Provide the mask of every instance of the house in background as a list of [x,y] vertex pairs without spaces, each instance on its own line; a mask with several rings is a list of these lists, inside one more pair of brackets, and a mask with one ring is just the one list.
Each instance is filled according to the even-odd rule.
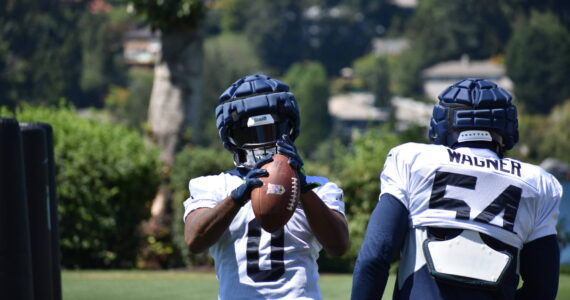
[[404,8],[414,9],[416,8],[418,4],[418,0],[389,0],[388,2],[394,5]]
[[409,40],[402,38],[373,38],[371,42],[372,46],[372,51],[371,49],[372,54],[379,56],[380,55],[396,55],[401,53],[409,47]]
[[351,139],[357,135],[365,131],[365,129],[371,126],[377,126],[389,120],[389,112],[374,106],[375,99],[373,94],[368,92],[354,92],[330,96],[328,103],[328,110],[333,119],[333,127],[340,131],[341,137]]
[[153,66],[161,50],[160,34],[153,32],[147,27],[132,29],[131,31],[127,32],[123,45],[125,62],[130,65],[149,66]]
[[426,69],[422,73],[424,94],[431,99],[437,102],[437,96],[446,88],[456,82],[468,78],[481,78],[490,80],[496,83],[503,88],[511,92],[513,85],[512,81],[505,75],[505,67],[490,60],[483,60],[471,61],[467,55],[463,55],[460,60],[443,62],[432,66]]
[[428,127],[430,122],[434,105],[432,104],[417,101],[411,98],[399,97],[396,96],[391,99],[391,103],[394,111],[395,129],[400,132],[406,130],[412,126]]

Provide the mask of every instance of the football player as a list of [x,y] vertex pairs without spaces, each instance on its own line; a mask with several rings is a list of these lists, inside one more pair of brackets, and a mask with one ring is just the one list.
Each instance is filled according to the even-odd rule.
[[[409,143],[393,148],[388,154],[381,176],[381,192],[378,204],[372,214],[354,272],[352,299],[380,299],[384,290],[391,261],[399,253],[400,257],[393,299],[555,299],[559,277],[559,251],[556,235],[556,227],[562,190],[558,181],[538,166],[503,157],[504,152],[512,148],[518,140],[518,128],[517,113],[510,94],[490,81],[479,79],[468,79],[456,83],[444,90],[439,96],[439,104],[435,105],[430,126],[429,137],[436,145]],[[518,290],[520,276],[523,284]]]
[[[299,134],[300,117],[297,104],[287,85],[275,79],[262,75],[252,75],[238,80],[219,97],[220,103],[216,109],[217,127],[224,146],[233,153],[236,168],[214,176],[205,176],[192,179],[189,184],[190,196],[184,203],[185,239],[190,251],[196,253],[209,249],[215,263],[216,274],[219,281],[219,299],[321,299],[321,293],[318,284],[319,275],[316,261],[322,248],[335,257],[341,255],[348,249],[348,233],[341,188],[323,177],[305,176],[302,169],[303,162],[292,142]],[[252,189],[263,185],[259,177],[268,175],[266,170],[259,168],[271,160],[271,154],[280,153],[289,157],[289,164],[298,171],[301,187],[300,202],[292,217],[283,228],[272,233],[265,232],[256,220],[249,200]]]

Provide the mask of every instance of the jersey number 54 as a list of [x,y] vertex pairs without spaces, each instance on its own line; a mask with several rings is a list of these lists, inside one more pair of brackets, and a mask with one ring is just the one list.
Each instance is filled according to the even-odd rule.
[[[469,220],[470,216],[471,208],[465,200],[444,197],[447,185],[468,189],[475,190],[477,182],[477,177],[463,174],[449,172],[437,171],[435,176],[429,203],[429,209],[440,209],[456,211],[456,219]],[[514,233],[514,224],[522,193],[522,189],[513,185],[509,185],[506,189],[499,194],[486,208],[472,220],[488,224],[498,215],[504,211],[502,228]]]

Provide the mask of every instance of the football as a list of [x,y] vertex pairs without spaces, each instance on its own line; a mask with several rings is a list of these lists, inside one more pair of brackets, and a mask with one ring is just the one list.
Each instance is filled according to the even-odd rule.
[[252,207],[257,221],[264,230],[268,232],[273,232],[281,228],[286,224],[293,214],[300,198],[300,192],[299,179],[295,170],[291,168],[288,162],[288,157],[280,154],[275,154],[272,161],[261,167],[269,172],[269,177],[261,177],[263,185],[252,190],[251,197]]

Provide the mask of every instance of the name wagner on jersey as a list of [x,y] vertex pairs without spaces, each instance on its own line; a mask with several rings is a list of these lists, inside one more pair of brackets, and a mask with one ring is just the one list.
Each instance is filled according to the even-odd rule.
[[483,158],[475,156],[466,155],[455,151],[451,149],[446,149],[448,150],[450,162],[479,167],[492,169],[503,172],[516,175],[521,178],[521,164],[517,162],[510,159],[499,159]]

